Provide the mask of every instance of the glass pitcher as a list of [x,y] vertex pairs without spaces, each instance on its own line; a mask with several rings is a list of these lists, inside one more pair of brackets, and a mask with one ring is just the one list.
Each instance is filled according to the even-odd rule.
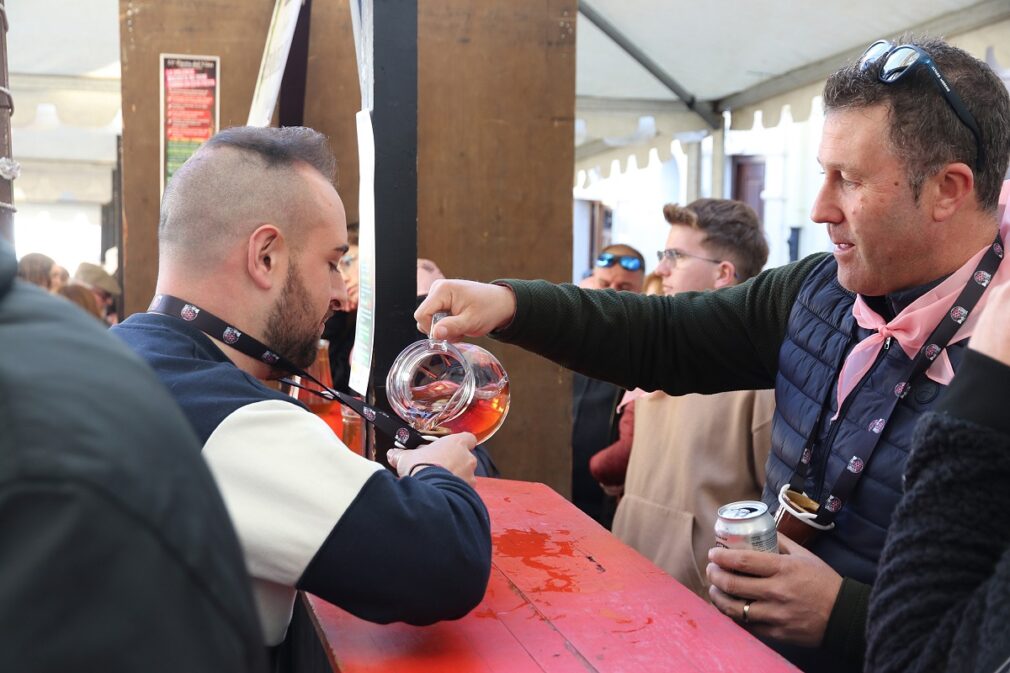
[[[422,434],[436,437],[459,432],[470,432],[476,436],[478,443],[485,441],[497,431],[506,417],[510,403],[509,380],[504,368],[494,355],[479,346],[466,343],[454,343],[430,338],[412,343],[398,355],[387,376],[387,396],[392,409],[404,420]],[[436,322],[447,315],[441,312],[433,317],[432,331]]]

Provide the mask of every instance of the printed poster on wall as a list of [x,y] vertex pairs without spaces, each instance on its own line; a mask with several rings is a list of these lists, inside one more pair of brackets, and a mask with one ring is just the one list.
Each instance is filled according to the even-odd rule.
[[370,115],[366,109],[356,113],[359,166],[359,301],[357,311],[355,339],[352,354],[349,388],[366,397],[372,361],[374,332],[375,282],[375,206],[374,189],[375,155],[374,138]]
[[220,57],[173,54],[160,54],[161,124],[160,160],[161,164],[161,193],[176,170],[207,140],[218,130],[220,114]]

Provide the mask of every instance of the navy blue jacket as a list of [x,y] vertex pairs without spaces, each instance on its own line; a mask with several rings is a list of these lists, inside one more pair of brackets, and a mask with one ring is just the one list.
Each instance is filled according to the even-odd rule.
[[[593,291],[538,281],[504,281],[515,293],[517,305],[515,319],[495,336],[535,352],[587,376],[612,382],[628,389],[661,390],[671,395],[775,388],[778,408],[773,429],[773,455],[769,458],[765,499],[777,510],[777,490],[791,478],[808,434],[818,428],[811,473],[805,490],[818,498],[850,460],[853,433],[865,431],[879,402],[891,394],[909,360],[899,346],[885,351],[853,393],[837,423],[830,420],[835,414],[834,392],[841,363],[854,345],[871,333],[855,326],[851,310],[856,296],[839,286],[835,258],[821,254],[765,272],[738,286],[711,292],[682,293],[672,297],[649,297],[627,292]],[[809,670],[858,670],[861,666],[866,608],[888,525],[901,491],[901,481],[914,422],[937,403],[943,387],[926,379],[912,382],[912,392],[900,402],[853,494],[837,518],[835,529],[816,540],[811,549],[844,577],[821,649],[790,650],[786,656]],[[897,313],[928,289],[925,285],[869,301],[881,301],[883,313]],[[963,341],[947,349],[955,371],[963,353]],[[821,409],[831,390],[830,404]]]
[[113,331],[147,361],[177,400],[203,444],[203,453],[218,483],[244,549],[268,646],[282,642],[292,613],[295,589],[305,589],[360,617],[377,622],[403,621],[419,625],[463,616],[482,600],[490,571],[490,526],[487,512],[478,494],[467,484],[442,468],[429,468],[402,479],[345,448],[324,422],[295,400],[269,388],[234,365],[208,337],[181,319],[156,314],[135,314]]
[[[872,333],[857,326],[851,310],[856,297],[838,284],[836,261],[829,257],[808,276],[790,314],[786,338],[781,348],[776,386],[776,411],[764,498],[774,510],[778,508],[777,491],[792,477],[807,438],[820,423],[813,458],[804,491],[821,502],[853,456],[852,439],[858,434],[867,433],[870,423],[881,416],[880,408],[892,400],[894,388],[911,361],[897,344],[881,352],[871,370],[850,394],[838,419],[831,421],[837,411],[836,390],[838,374],[845,357],[857,343]],[[819,536],[809,548],[842,575],[872,585],[891,518],[902,492],[902,478],[916,420],[936,404],[945,388],[923,376],[912,382],[912,391],[900,400],[854,490],[836,518],[836,530]],[[964,340],[947,348],[952,366],[956,369],[964,352]],[[888,299],[906,305],[923,293],[921,287]],[[825,414],[817,413],[826,398],[831,398]]]

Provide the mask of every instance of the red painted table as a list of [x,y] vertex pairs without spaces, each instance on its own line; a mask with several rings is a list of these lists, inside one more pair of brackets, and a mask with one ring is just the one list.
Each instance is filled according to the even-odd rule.
[[502,673],[587,671],[680,672],[787,672],[796,668],[615,537],[544,484],[480,478],[478,488],[491,514],[494,553],[490,582],[483,603],[461,620],[417,628],[403,624],[379,625],[365,622],[315,597],[303,595],[303,604],[331,668],[342,673],[400,672],[498,672]]

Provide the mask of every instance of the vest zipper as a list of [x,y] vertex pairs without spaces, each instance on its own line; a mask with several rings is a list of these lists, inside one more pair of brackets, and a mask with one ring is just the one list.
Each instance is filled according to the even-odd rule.
[[885,356],[891,345],[893,337],[888,336],[885,340],[880,351],[871,366],[843,402],[837,414],[837,419],[831,423],[828,434],[821,445],[823,449],[818,472],[818,479],[815,484],[818,502],[822,501],[826,495],[824,491],[825,487],[826,469],[831,450],[839,428],[846,414],[858,392]]

